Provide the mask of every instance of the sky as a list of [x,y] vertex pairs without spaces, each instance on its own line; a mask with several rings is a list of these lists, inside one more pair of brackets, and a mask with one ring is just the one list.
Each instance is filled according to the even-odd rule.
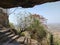
[[[29,12],[33,14],[38,14],[44,16],[47,20],[48,18],[47,22],[48,24],[51,23],[60,23],[60,1],[56,2],[45,3],[40,5],[37,5],[31,8],[25,8],[19,7],[8,9],[9,11],[8,10],[9,14],[9,21],[16,24],[17,23],[16,20],[17,15],[20,14],[20,16],[23,12]],[[21,11],[21,14],[20,13]]]

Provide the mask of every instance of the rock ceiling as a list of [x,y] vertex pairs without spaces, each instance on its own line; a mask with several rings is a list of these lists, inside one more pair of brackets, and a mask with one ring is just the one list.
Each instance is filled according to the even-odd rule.
[[51,2],[60,1],[58,0],[0,0],[0,7],[4,8],[8,8],[19,7],[20,6],[24,8],[33,7],[35,5],[42,4],[47,2]]

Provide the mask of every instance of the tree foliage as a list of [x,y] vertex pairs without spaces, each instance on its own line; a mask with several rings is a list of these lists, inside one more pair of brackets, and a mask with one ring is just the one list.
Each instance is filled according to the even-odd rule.
[[46,38],[46,31],[44,27],[40,22],[41,21],[33,17],[30,19],[33,20],[29,27],[26,28],[26,30],[28,30],[30,32],[31,38],[38,40],[40,42],[45,36]]

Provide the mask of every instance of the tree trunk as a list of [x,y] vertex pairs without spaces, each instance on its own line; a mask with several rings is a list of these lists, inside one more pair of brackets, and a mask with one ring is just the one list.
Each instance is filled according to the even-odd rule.
[[53,35],[51,33],[50,41],[50,45],[54,45],[53,40]]

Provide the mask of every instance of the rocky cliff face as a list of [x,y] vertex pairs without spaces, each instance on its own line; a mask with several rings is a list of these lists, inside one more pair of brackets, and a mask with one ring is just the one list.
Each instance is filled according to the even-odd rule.
[[6,27],[8,27],[8,21],[9,23],[8,19],[8,15],[6,13],[0,12],[0,24]]

